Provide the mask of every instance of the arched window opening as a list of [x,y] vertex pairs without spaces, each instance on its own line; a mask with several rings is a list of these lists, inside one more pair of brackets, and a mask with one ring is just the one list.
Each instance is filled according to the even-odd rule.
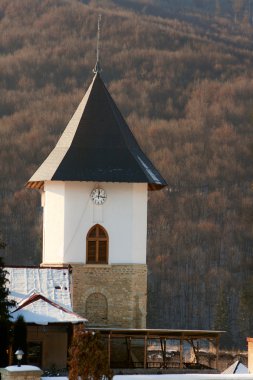
[[98,224],[94,225],[89,231],[87,235],[87,240],[86,249],[87,253],[86,262],[88,264],[107,264],[108,262],[108,235],[106,231],[103,227]]

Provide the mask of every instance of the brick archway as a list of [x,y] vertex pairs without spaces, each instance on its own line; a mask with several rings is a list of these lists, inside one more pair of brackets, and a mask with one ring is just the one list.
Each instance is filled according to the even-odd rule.
[[88,320],[89,324],[95,324],[106,325],[108,321],[108,304],[107,299],[103,294],[96,292],[89,295],[86,301],[86,317]]

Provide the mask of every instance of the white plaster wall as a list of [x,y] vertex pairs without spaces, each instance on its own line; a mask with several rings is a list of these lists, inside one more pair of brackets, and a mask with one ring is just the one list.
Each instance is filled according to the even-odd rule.
[[43,219],[43,263],[62,263],[64,255],[64,206],[65,186],[64,182],[57,182],[45,182],[44,187],[44,194],[42,194],[44,206]]
[[104,224],[102,224],[107,230],[109,234],[109,263],[113,264],[118,263],[122,264],[127,263],[146,263],[146,250],[147,204],[147,184],[115,184],[109,183],[104,186],[108,194],[107,204],[104,205]]
[[[147,184],[142,187],[138,184],[133,184],[133,204],[132,208],[133,212],[132,234],[133,238],[133,248],[132,252],[134,252],[135,257],[132,258],[134,262],[146,263],[146,254],[147,232],[147,202],[148,204]],[[145,252],[145,260],[144,262],[143,252]]]
[[[92,226],[97,223],[101,224],[107,231],[109,236],[109,264],[138,263],[146,263],[146,244],[147,222],[147,184],[109,183],[77,182],[52,182],[45,186],[46,196],[45,196],[44,219],[45,238],[43,263],[85,263],[86,257],[86,237],[87,233]],[[95,206],[90,198],[91,190],[96,187],[101,187],[107,192],[107,199],[102,206]],[[59,196],[64,194],[64,202],[60,201]]]
[[85,263],[86,255],[86,236],[92,222],[93,212],[93,203],[90,198],[90,194],[93,188],[93,184],[88,182],[66,182],[65,205],[65,248],[64,263]]

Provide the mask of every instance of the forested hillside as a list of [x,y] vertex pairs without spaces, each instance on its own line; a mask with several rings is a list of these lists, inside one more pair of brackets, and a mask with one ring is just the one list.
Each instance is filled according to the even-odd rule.
[[224,343],[232,347],[244,346],[246,336],[252,335],[253,287],[253,232],[252,228],[253,218],[252,164],[253,154],[253,28],[251,21],[251,1],[219,1],[105,0],[101,1],[53,0],[0,0],[0,165],[1,233],[6,242],[5,263],[18,265],[39,264],[41,260],[41,211],[39,195],[36,191],[24,189],[24,185],[55,144],[92,79],[92,71],[96,58],[96,29],[98,14],[102,13],[101,34],[101,61],[104,80],[141,146],[169,183],[168,189],[149,193],[148,245],[149,282],[148,303],[148,327],[224,329],[229,331]]

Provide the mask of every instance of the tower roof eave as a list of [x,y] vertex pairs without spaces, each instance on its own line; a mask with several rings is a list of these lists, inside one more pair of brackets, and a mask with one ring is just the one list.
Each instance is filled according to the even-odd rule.
[[[46,181],[28,181],[26,184],[26,188],[41,190],[44,188],[44,182]],[[160,184],[148,183],[148,190],[151,191],[160,190],[168,185],[166,184]],[[93,179],[92,182],[94,181]],[[87,182],[89,182],[88,180]],[[106,182],[105,180],[104,182]]]

